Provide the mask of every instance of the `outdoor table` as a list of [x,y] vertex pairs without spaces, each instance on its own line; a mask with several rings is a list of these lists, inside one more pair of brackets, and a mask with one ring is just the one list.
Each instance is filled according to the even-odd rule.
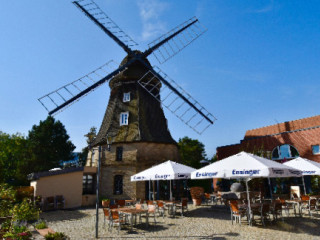
[[133,218],[134,216],[136,220],[136,216],[141,214],[146,213],[146,226],[148,226],[148,210],[141,209],[129,208],[119,208],[118,210],[120,214],[122,214],[126,216],[129,216],[130,218],[131,232],[133,228]]

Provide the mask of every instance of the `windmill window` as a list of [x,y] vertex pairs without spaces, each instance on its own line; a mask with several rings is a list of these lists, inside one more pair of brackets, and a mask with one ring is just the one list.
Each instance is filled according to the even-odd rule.
[[126,93],[124,93],[123,96],[123,102],[129,102],[130,100],[130,92]]
[[124,112],[120,114],[120,126],[124,125],[128,125],[129,112]]
[[115,175],[114,178],[114,194],[117,195],[121,195],[123,192],[123,176],[121,175]]
[[122,161],[123,155],[123,147],[117,147],[116,150],[116,161]]
[[320,149],[319,145],[312,145],[312,152],[314,155],[319,154],[320,154]]
[[288,144],[284,144],[284,145],[277,146],[277,147],[273,149],[272,154],[272,159],[274,160],[278,160],[295,158],[299,156],[299,154],[296,148]]

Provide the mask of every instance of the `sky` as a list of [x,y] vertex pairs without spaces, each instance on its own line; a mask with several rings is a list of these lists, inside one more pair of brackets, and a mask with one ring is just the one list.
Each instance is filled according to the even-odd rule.
[[[171,134],[176,141],[185,136],[198,140],[204,144],[209,159],[215,154],[217,147],[237,143],[244,137],[246,130],[252,129],[287,121],[318,115],[320,103],[320,42],[320,5],[318,1],[284,1],[266,0],[256,1],[212,0],[185,1],[153,0],[95,0],[101,8],[124,31],[140,45],[136,49],[145,50],[150,42],[166,33],[176,26],[194,16],[207,28],[206,32],[177,55],[163,64],[159,64],[153,56],[148,57],[151,64],[159,67],[217,118],[216,122],[200,135],[194,132],[166,109],[165,113]],[[48,113],[36,99],[50,92],[89,73],[110,60],[120,62],[127,54],[68,0],[34,0],[30,1],[16,0],[14,1],[1,1],[0,28],[0,131],[12,134],[18,132],[26,136],[33,125],[47,118]],[[109,99],[109,85],[105,84],[54,117],[63,123],[78,152],[86,145],[85,135],[92,126],[100,127]]]

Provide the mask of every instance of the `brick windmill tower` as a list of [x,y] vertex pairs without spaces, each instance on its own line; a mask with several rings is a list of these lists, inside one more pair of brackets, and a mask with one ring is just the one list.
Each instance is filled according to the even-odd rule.
[[113,199],[136,198],[144,198],[148,190],[144,182],[130,182],[130,176],[154,165],[168,160],[179,161],[179,155],[177,145],[169,132],[167,122],[162,107],[164,106],[187,125],[200,134],[217,119],[157,67],[152,67],[147,58],[152,52],[161,64],[173,56],[202,34],[204,30],[196,18],[190,19],[149,44],[149,48],[143,52],[136,50],[132,50],[137,44],[114,23],[92,0],[79,0],[72,3],[84,12],[87,17],[97,25],[125,51],[127,55],[115,70],[109,70],[113,62],[111,61],[85,76],[62,87],[38,99],[43,106],[47,109],[50,115],[57,113],[106,82],[109,82],[110,96],[106,111],[98,133],[92,145],[94,151],[98,146],[102,147],[102,152],[90,151],[88,155],[87,166],[97,166],[99,155],[102,163],[101,175],[100,179],[101,183],[100,190],[101,194]]

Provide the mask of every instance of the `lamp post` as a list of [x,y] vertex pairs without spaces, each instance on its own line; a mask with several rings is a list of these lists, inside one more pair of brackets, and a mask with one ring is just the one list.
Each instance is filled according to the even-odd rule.
[[[98,233],[99,215],[99,193],[100,177],[101,159],[101,154],[102,148],[103,147],[99,146],[98,160],[97,175],[96,193],[96,221],[95,234],[95,238],[98,238]],[[112,139],[113,140],[111,137],[109,142],[109,140],[108,133],[106,139],[107,141],[107,149],[110,153],[111,150]]]

